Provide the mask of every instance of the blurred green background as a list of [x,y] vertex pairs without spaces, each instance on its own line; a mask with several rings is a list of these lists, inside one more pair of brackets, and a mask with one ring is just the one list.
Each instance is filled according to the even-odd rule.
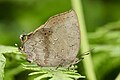
[[[90,45],[90,48],[95,48],[92,52],[96,54],[92,54],[93,62],[94,67],[96,76],[97,76],[97,80],[113,80],[117,77],[120,72],[120,0],[83,0],[82,5],[83,3],[83,10],[87,29],[88,33],[88,37]],[[72,0],[0,0],[0,43],[1,45],[5,45],[14,46],[15,43],[20,44],[19,37],[19,35],[23,33],[27,33],[32,31],[39,27],[40,25],[44,24],[49,17],[62,12],[70,10],[72,8],[71,1]],[[18,73],[13,74],[12,73],[13,77],[6,78],[10,74],[5,74],[5,80],[26,80],[27,72],[23,72],[22,70],[19,70]],[[78,68],[80,74],[85,75],[84,70],[84,69],[81,62]],[[13,63],[5,64],[9,66],[15,64],[16,64],[15,60]],[[4,71],[6,73],[10,70],[9,69]],[[21,79],[21,76],[25,77]],[[8,56],[5,57],[9,58]],[[87,79],[82,79],[85,80]]]

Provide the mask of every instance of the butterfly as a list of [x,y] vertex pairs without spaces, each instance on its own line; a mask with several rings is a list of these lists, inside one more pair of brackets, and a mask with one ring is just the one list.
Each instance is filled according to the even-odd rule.
[[42,25],[34,31],[29,33],[25,35],[21,35],[20,38],[22,46],[21,48],[22,52],[23,52],[27,55],[27,59],[29,62],[38,64],[39,66],[48,67],[56,67],[60,65],[63,66],[68,66],[76,61],[77,59],[76,57],[78,53],[80,45],[80,32],[78,20],[77,16],[74,10],[70,10],[56,15],[49,18],[46,23]]

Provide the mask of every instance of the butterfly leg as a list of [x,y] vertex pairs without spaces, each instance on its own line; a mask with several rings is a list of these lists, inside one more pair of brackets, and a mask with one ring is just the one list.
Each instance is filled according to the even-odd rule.
[[75,58],[68,66],[68,70],[73,69],[74,69],[75,65],[76,64],[83,60],[85,58],[79,58],[81,59]]
[[63,63],[66,61],[64,59],[60,59],[62,60],[56,68],[57,70],[59,67],[63,67]]

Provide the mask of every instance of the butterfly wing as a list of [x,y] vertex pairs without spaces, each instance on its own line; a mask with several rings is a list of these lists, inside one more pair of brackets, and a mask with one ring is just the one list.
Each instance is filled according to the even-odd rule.
[[29,36],[27,40],[25,41],[24,46],[24,52],[28,54],[28,58],[26,58],[30,61],[35,62],[40,65],[43,66],[56,66],[60,65],[64,66],[68,65],[75,60],[77,54],[79,50],[80,40],[80,35],[79,26],[76,14],[72,9],[71,11],[65,12],[52,17],[43,25],[39,28],[33,32],[33,34]]

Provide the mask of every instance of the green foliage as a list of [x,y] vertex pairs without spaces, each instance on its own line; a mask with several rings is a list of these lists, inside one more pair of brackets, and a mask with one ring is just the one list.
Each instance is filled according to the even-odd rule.
[[[5,71],[4,75],[4,77],[5,75],[4,80],[13,80],[15,75],[22,71],[23,71],[23,69],[21,65],[20,66],[20,62],[22,62],[22,59],[20,59],[24,57],[23,54],[22,54],[19,52],[17,47],[10,46],[6,46],[0,45],[0,55],[2,55],[0,59],[1,59],[0,63],[2,68],[1,69],[1,70],[3,74],[5,63],[6,63]],[[2,56],[4,55],[6,58],[6,59]],[[0,80],[2,80],[1,78]]]
[[4,74],[4,69],[6,61],[5,57],[1,54],[0,55],[0,80],[3,80]]
[[[98,80],[110,80],[116,78],[114,77],[118,75],[116,74],[119,74],[120,70],[119,72],[120,66],[120,35],[119,37],[120,33],[120,21],[112,23],[111,23],[104,26],[96,30],[95,32],[89,33],[89,39],[91,47],[91,48],[95,48],[93,52],[94,53],[93,55],[93,59],[95,70]],[[111,76],[108,76],[107,78],[107,75],[111,75]],[[112,76],[112,75],[114,74],[114,76]],[[117,71],[115,70],[118,69]],[[115,74],[113,73],[117,73]]]
[[21,54],[18,50],[18,48],[12,46],[8,46],[0,45],[0,55],[2,53],[6,54],[7,53],[14,53]]
[[76,68],[74,65],[71,69],[71,66],[68,70],[68,68],[58,67],[59,68],[53,67],[40,67],[36,65],[37,66],[33,65],[24,65],[24,68],[30,70],[31,70],[35,71],[29,74],[30,76],[33,75],[39,75],[35,78],[33,79],[35,80],[39,80],[47,78],[47,80],[76,80],[80,78],[85,78],[85,76],[81,76],[78,72],[77,74],[77,70],[75,70]]
[[120,73],[119,73],[115,80],[120,80]]

